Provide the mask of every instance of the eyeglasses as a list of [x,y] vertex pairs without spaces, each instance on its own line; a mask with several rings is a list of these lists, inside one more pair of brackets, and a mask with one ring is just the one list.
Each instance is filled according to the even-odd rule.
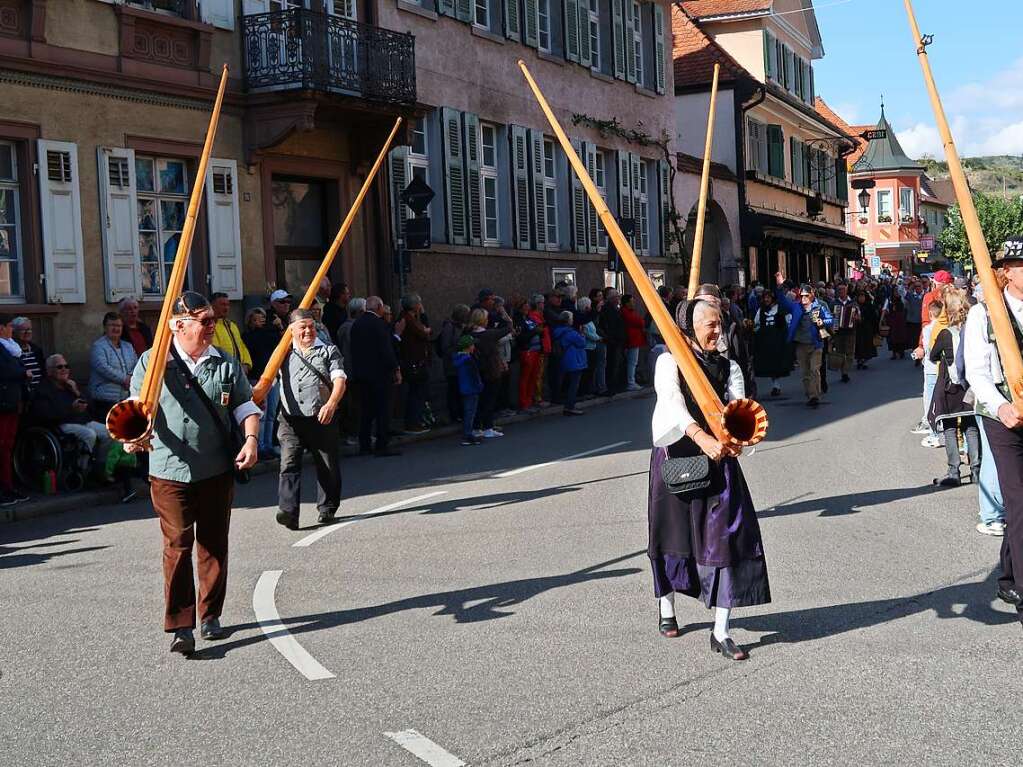
[[70,369],[70,365],[66,364],[57,364],[53,366],[53,368],[59,370]]
[[217,320],[213,317],[208,317],[200,319],[193,317],[181,317],[180,320],[185,321],[192,321],[200,323],[204,328],[207,328],[215,326]]

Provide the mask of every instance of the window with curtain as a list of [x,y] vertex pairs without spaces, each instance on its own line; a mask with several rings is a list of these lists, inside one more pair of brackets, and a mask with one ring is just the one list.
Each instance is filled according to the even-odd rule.
[[906,187],[900,188],[900,216],[902,220],[912,220],[914,216],[914,193],[912,188]]
[[22,263],[22,228],[19,169],[14,144],[10,142],[0,142],[0,300],[21,298],[23,294]]
[[878,190],[876,194],[877,223],[892,223],[892,194],[891,190]]
[[137,212],[142,293],[146,295],[163,295],[175,258],[185,218],[191,181],[187,163],[180,159],[136,155],[135,161],[138,207]]

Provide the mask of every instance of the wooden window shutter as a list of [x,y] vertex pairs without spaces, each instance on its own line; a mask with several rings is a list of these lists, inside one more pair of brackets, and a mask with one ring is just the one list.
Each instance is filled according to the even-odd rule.
[[[571,183],[571,208],[573,249],[579,253],[587,253],[588,239],[588,231],[589,207],[584,189],[577,175],[569,167]],[[574,150],[580,158],[586,158],[586,144],[574,138],[571,143]]]
[[466,153],[469,229],[470,241],[471,245],[482,245],[483,214],[482,209],[481,186],[479,133],[479,120],[477,115],[466,112],[463,116]]
[[437,11],[439,15],[444,15],[452,17],[456,17],[456,0],[437,0]]
[[660,94],[665,93],[665,59],[666,55],[665,42],[665,21],[664,10],[662,6],[655,4],[653,7],[654,27],[655,84],[656,92]]
[[455,15],[458,20],[472,23],[474,10],[472,0],[455,0]]
[[97,164],[100,195],[100,225],[102,240],[106,302],[114,303],[126,297],[138,297],[141,292],[141,281],[134,151],[130,149],[100,147],[97,151]]
[[672,205],[670,183],[670,168],[667,161],[659,159],[658,164],[659,192],[660,196],[660,215],[659,219],[660,227],[660,239],[662,255],[667,257],[671,249],[668,244],[671,233],[670,216]]
[[625,42],[625,79],[631,83],[636,83],[635,54],[635,47],[633,9],[631,0],[621,0],[623,4],[624,34]]
[[211,158],[207,171],[205,188],[209,242],[209,271],[211,292],[224,292],[233,300],[240,300],[243,296],[242,273],[242,260],[237,182],[237,164],[235,160]]
[[[587,210],[587,252],[597,253],[599,245],[598,236],[599,216],[596,209],[587,198],[586,202]],[[595,180],[596,174],[596,157],[597,149],[591,142],[584,143],[585,156],[584,161],[589,177]],[[605,164],[605,186],[607,182],[607,170]]]
[[578,5],[579,56],[579,63],[586,67],[590,67],[592,58],[589,19],[589,5],[588,0],[579,0]]
[[845,158],[840,157],[835,160],[835,164],[837,192],[837,198],[847,203],[849,199],[848,188],[848,171]]
[[538,7],[537,0],[524,0],[524,13],[525,45],[535,48],[538,47]]
[[580,4],[579,0],[563,0],[563,18],[566,60],[579,63],[579,28]]
[[504,0],[503,6],[504,14],[504,21],[505,25],[504,29],[506,37],[517,41],[521,39],[521,24],[519,0]]
[[768,124],[767,129],[768,155],[768,173],[773,176],[779,178],[785,178],[784,157],[784,139],[781,125]]
[[408,208],[400,201],[400,195],[410,180],[407,176],[407,160],[409,147],[403,146],[394,149],[389,153],[388,160],[390,176],[390,200],[392,216],[392,232],[396,246],[400,247],[404,246]]
[[449,243],[465,245],[468,241],[466,222],[466,191],[463,147],[460,116],[458,111],[445,106],[441,111],[441,121],[445,174],[446,219]]
[[631,174],[631,163],[629,153],[619,149],[616,153],[616,166],[618,193],[618,215],[620,219],[633,218]]
[[765,73],[766,79],[774,79],[773,53],[774,45],[773,35],[765,29],[763,33],[764,61]]
[[529,250],[530,246],[529,178],[529,169],[527,135],[526,129],[521,126],[512,125],[510,129],[513,196],[513,243],[516,248]]
[[37,140],[39,174],[38,172],[46,300],[51,303],[84,303],[86,299],[84,268],[85,255],[83,242],[77,145],[69,142]]
[[612,36],[613,58],[613,73],[616,78],[625,79],[626,75],[626,49],[625,45],[626,29],[623,11],[623,0],[610,0],[612,11]]
[[547,241],[546,215],[544,186],[543,135],[542,131],[530,128],[529,135],[529,140],[531,151],[531,162],[530,166],[534,223],[535,234],[534,239],[536,250],[546,250]]
[[800,168],[799,170],[798,159],[799,153],[798,142],[794,137],[790,137],[789,142],[789,147],[790,159],[792,170],[792,182],[797,185],[801,185]]
[[[640,165],[643,161],[638,155],[630,153],[629,158],[631,170],[632,206],[633,216],[635,220],[635,233],[633,241],[633,248],[639,250],[642,246],[643,239],[642,234],[648,223],[641,219],[640,192]],[[649,212],[649,203],[646,210]]]

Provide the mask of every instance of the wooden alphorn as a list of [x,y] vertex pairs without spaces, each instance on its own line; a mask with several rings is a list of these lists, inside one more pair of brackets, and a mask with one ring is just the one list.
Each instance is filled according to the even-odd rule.
[[703,165],[702,170],[695,235],[688,287],[688,299],[692,300],[696,295],[700,280],[707,201],[709,190],[709,182],[717,95],[720,65],[715,62],[711,88]]
[[941,138],[977,273],[981,279],[984,295],[1005,377],[1016,411],[1023,416],[1023,357],[1017,344],[1003,296],[1003,292],[992,267],[991,259],[968,184],[934,80],[926,50],[910,0],[904,0],[914,42]]
[[209,160],[216,134],[228,77],[228,66],[224,64],[217,94],[214,104],[196,174],[171,273],[166,286],[165,297],[156,329],[146,371],[137,398],[130,398],[114,404],[106,417],[106,427],[112,438],[125,443],[146,442],[153,429],[166,370],[166,362],[172,338],[170,323],[173,304],[181,295],[187,270],[197,217],[202,198]]
[[523,61],[519,60],[519,65],[538,103],[589,198],[634,283],[716,439],[727,447],[734,449],[757,444],[766,436],[768,421],[766,412],[760,404],[750,399],[733,400],[725,406],[710,383],[687,341],[683,337],[610,211]]
[[[404,119],[398,116],[359,192],[299,305],[295,308],[308,309],[314,301],[320,285],[331,267],[378,172]],[[282,337],[270,358],[260,378],[253,389],[253,399],[258,405],[264,401],[277,373],[290,352],[292,344],[292,333],[290,327],[285,327]]]

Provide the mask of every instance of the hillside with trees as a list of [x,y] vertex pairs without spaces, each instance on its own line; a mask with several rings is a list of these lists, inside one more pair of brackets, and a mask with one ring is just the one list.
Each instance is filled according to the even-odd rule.
[[[971,187],[976,192],[997,196],[1017,197],[1023,195],[1023,156],[1002,156],[963,158],[962,163]],[[925,154],[918,160],[925,165],[928,174],[933,178],[949,178],[948,163]]]

